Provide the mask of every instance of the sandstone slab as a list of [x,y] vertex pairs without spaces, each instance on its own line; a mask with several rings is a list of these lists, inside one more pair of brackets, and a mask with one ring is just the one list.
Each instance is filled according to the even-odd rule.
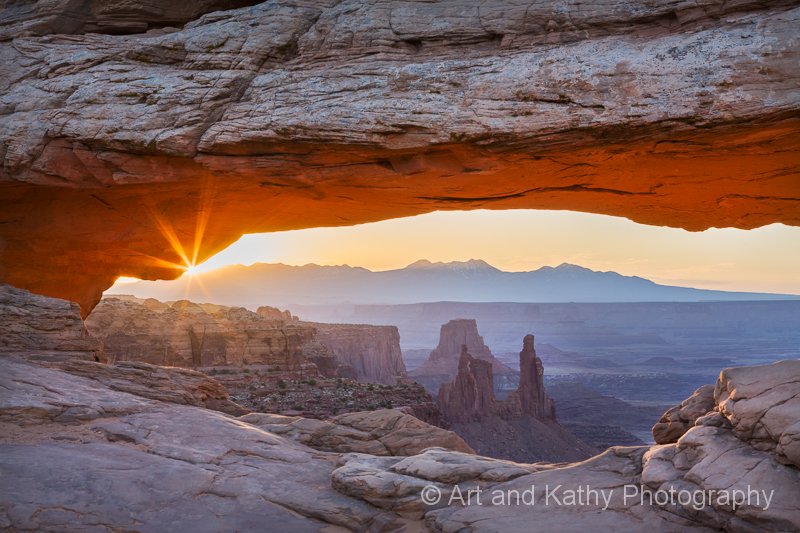
[[383,456],[402,456],[415,455],[430,447],[439,447],[461,452],[472,453],[472,449],[455,433],[428,424],[402,411],[390,409],[343,414],[327,421],[258,413],[251,413],[240,418],[244,421],[276,434],[282,435],[317,449],[344,453],[355,452]]
[[318,531],[331,526],[360,531],[377,531],[401,527],[397,517],[330,489],[330,478],[337,457],[316,451],[223,414],[196,407],[143,399],[126,392],[114,391],[99,382],[4,356],[0,360],[2,392],[0,408],[0,423],[3,427],[0,449],[0,522],[10,530],[119,530],[164,531],[191,527],[194,531],[253,530],[274,527],[288,531]]

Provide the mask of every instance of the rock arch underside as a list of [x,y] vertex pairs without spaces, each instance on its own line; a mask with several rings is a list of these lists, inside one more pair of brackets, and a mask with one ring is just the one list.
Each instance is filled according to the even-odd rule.
[[254,2],[196,1],[169,8],[145,0],[135,9],[97,0],[74,12],[70,2],[17,2],[0,8],[0,223],[1,281],[47,295],[78,301],[86,314],[119,275],[150,279],[178,277],[187,261],[201,261],[246,233],[359,223],[449,209],[565,209],[623,216],[640,223],[702,230],[711,227],[753,228],[776,222],[800,226],[800,2],[644,0],[640,2],[471,1],[309,0]]

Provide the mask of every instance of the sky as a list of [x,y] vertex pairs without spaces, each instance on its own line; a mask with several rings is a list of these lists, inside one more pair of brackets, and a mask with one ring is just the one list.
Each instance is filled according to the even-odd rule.
[[520,210],[494,211],[477,210],[441,212],[348,227],[324,228],[246,235],[228,248],[192,270],[197,273],[232,264],[248,265],[256,262],[361,266],[375,271],[401,268],[419,259],[435,261],[459,261],[481,259],[504,271],[525,271],[567,262],[596,270],[612,270],[624,275],[637,275],[664,284],[723,290],[790,293],[800,295],[800,228],[775,224],[753,230],[711,229],[701,232],[689,232],[679,229],[642,225],[623,218],[566,211]]

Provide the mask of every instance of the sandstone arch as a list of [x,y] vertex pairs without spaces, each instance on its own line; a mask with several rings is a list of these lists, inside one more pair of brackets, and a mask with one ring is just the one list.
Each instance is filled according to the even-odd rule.
[[521,2],[344,0],[284,1],[206,14],[180,28],[128,34],[54,33],[106,27],[89,19],[75,28],[21,21],[7,8],[1,12],[0,198],[1,281],[52,296],[78,301],[86,314],[118,275],[168,279],[179,275],[186,262],[199,261],[248,233],[327,225],[346,225],[443,209],[506,208],[570,209],[624,216],[638,222],[700,230],[714,226],[749,228],[776,222],[800,226],[800,49],[796,35],[800,14],[797,2],[656,1],[591,5],[575,2],[567,17],[546,1]]

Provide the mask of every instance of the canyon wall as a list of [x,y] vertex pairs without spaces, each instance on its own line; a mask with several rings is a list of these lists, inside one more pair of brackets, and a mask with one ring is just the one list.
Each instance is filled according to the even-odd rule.
[[800,117],[798,24],[800,9],[793,1],[740,1],[580,2],[449,0],[439,2],[371,0],[288,0],[207,13],[211,9],[239,6],[251,2],[203,2],[187,7],[166,7],[148,2],[131,11],[89,1],[79,17],[68,0],[4,4],[0,8],[3,42],[0,65],[0,238],[3,242],[0,282],[78,302],[85,316],[119,275],[149,279],[172,278],[248,233],[360,223],[441,210],[531,208],[576,210],[624,216],[638,222],[700,230],[710,227],[752,228],[776,222],[800,225]]
[[88,330],[102,341],[104,356],[114,361],[138,361],[167,366],[200,367],[223,365],[266,365],[279,370],[297,370],[305,366],[310,368],[303,349],[313,341],[315,333],[313,327],[279,321],[245,309],[180,301],[166,304],[153,299],[141,300],[130,298],[110,298],[102,301],[86,321]]
[[92,360],[99,359],[100,344],[88,332],[80,315],[80,309],[76,303],[38,295],[8,285],[0,284],[0,353],[24,354],[28,358],[36,358],[49,360],[70,359],[74,358]]
[[361,381],[394,384],[405,375],[397,328],[390,326],[319,324],[302,322],[288,312],[265,306],[254,312],[241,308],[181,301],[165,303],[154,299],[144,300],[127,296],[104,298],[86,321],[88,330],[100,340],[103,357],[113,361],[139,361],[157,365],[191,367],[264,365],[275,371],[299,372],[301,376],[347,377]]
[[316,341],[329,349],[339,364],[350,366],[356,379],[393,385],[407,376],[400,346],[399,332],[395,326],[384,326],[314,323]]

